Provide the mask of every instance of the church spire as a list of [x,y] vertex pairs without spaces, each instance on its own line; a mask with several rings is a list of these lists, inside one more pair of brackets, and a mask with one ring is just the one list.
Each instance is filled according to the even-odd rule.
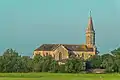
[[95,44],[95,32],[93,27],[93,23],[91,14],[91,10],[90,12],[89,19],[88,21],[88,25],[86,31],[86,44],[89,46],[94,46]]
[[89,17],[87,30],[90,31],[94,31],[92,18],[91,11],[90,12],[90,16]]

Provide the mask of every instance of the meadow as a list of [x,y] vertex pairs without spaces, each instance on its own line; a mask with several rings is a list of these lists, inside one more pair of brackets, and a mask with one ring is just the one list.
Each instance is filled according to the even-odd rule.
[[119,80],[120,78],[120,74],[70,74],[66,73],[68,74],[62,73],[0,73],[0,80]]

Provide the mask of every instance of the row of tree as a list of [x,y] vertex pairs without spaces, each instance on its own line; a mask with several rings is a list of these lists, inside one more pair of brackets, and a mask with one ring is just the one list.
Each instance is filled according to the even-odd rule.
[[93,69],[97,68],[101,68],[106,70],[106,72],[120,72],[120,48],[119,48],[117,49],[116,49],[112,51],[110,51],[112,52],[108,54],[98,55],[90,59],[89,59],[91,66],[91,68],[95,68]]
[[28,57],[30,56],[22,56],[18,54],[19,53],[12,49],[8,49],[2,54],[4,55],[0,56],[0,72],[62,72],[73,73],[77,73],[85,70],[84,63],[84,61],[80,59],[75,58],[71,58],[67,60],[66,59],[66,63],[62,65],[58,65],[60,64],[56,61],[50,56],[43,57],[39,55],[38,55],[33,58]]
[[114,50],[109,54],[97,55],[93,57],[86,61],[85,61],[80,58],[78,58],[72,57],[67,60],[66,60],[65,64],[61,64],[61,65],[50,56],[43,57],[39,55],[38,55],[33,58],[28,57],[30,56],[23,56],[19,55],[16,51],[12,49],[8,49],[4,52],[2,56],[0,56],[0,72],[54,72],[75,73],[79,73],[88,69],[93,69],[100,68],[104,69],[108,72],[120,72],[120,48]]

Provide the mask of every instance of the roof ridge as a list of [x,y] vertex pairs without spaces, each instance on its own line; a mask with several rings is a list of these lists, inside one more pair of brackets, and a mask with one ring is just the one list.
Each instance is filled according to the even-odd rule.
[[60,45],[59,43],[57,46],[52,49],[53,51],[57,49]]

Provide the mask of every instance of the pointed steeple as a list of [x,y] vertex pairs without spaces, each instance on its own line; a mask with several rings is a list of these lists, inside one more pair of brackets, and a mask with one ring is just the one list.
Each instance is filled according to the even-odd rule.
[[90,12],[90,16],[89,17],[88,24],[87,31],[94,31],[92,18],[91,14],[91,10]]
[[90,12],[90,17],[89,15],[88,25],[86,31],[86,42],[87,46],[93,47],[95,44],[95,32],[93,26],[92,16],[91,15],[91,10]]

